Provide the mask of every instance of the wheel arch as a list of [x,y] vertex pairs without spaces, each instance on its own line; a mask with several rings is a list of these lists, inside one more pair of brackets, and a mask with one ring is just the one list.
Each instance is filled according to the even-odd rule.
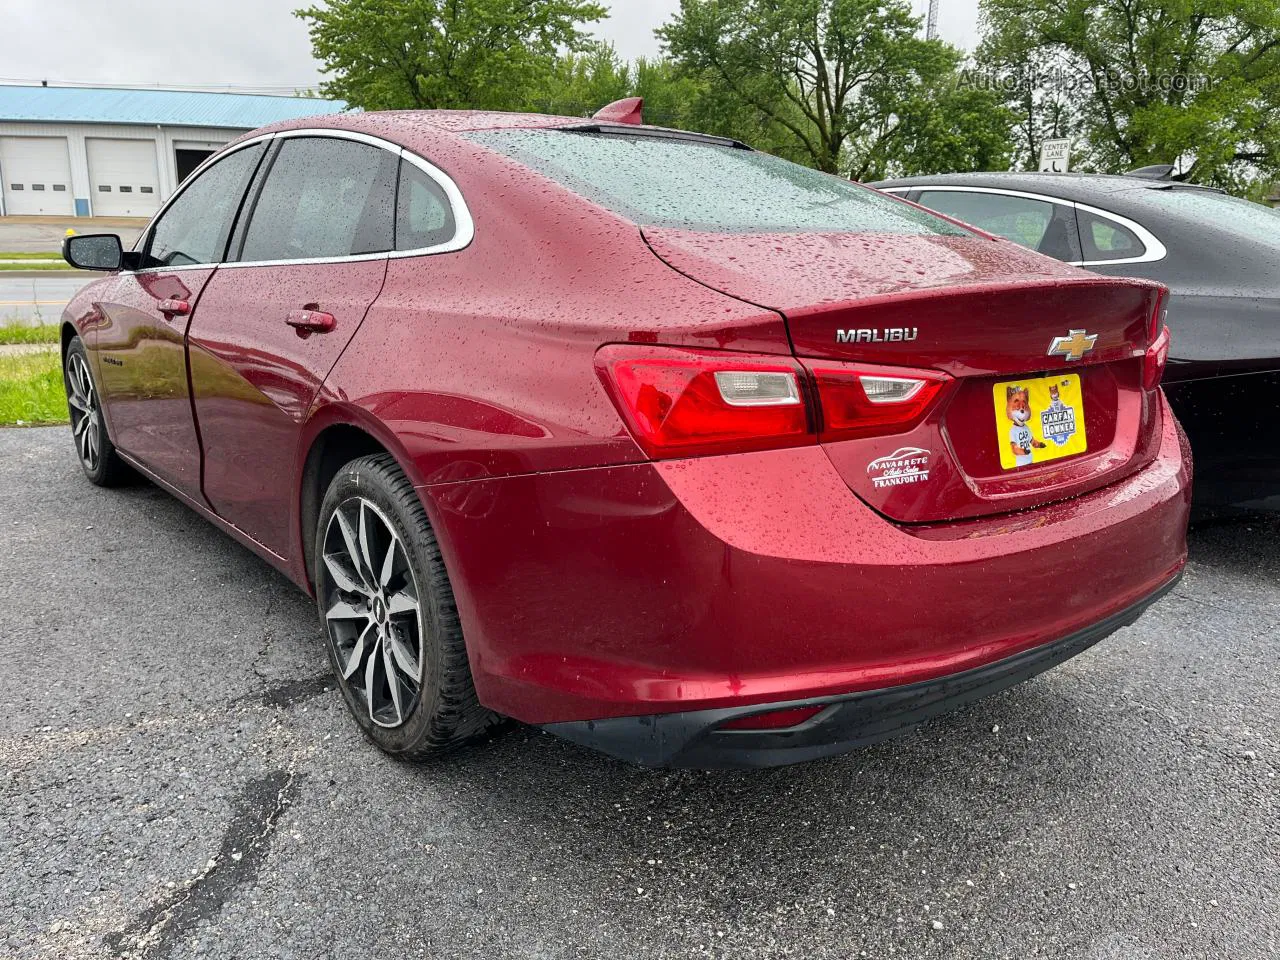
[[[332,479],[344,465],[360,457],[384,453],[390,454],[415,488],[419,483],[411,462],[399,442],[378,422],[371,422],[364,413],[340,408],[335,404],[329,404],[313,417],[306,433],[305,454],[301,457],[296,505],[298,521],[296,531],[302,562],[301,579],[309,593],[314,593],[314,533],[323,499]],[[435,530],[438,541],[441,534]]]
[[63,320],[61,325],[60,350],[64,367],[66,360],[66,355],[71,342],[75,337],[79,336],[79,332],[75,325],[69,320]]

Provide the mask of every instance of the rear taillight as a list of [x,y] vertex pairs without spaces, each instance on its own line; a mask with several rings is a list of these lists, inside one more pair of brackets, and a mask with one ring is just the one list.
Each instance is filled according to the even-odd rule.
[[1147,349],[1144,358],[1144,387],[1148,390],[1154,390],[1159,384],[1166,368],[1171,342],[1171,335],[1168,327],[1164,326],[1159,334]]
[[810,444],[814,439],[801,382],[802,369],[788,358],[665,348],[612,346],[601,349],[597,356],[598,367],[634,437],[649,456],[656,459]]
[[662,459],[795,446],[828,440],[901,433],[921,422],[950,378],[936,371],[812,361],[799,362],[788,357],[648,346],[610,345],[597,352],[597,365],[601,376],[633,436],[651,459]]
[[848,439],[904,432],[919,423],[932,407],[950,378],[938,371],[875,367],[867,365],[804,361],[816,384],[821,403],[821,440]]
[[1148,333],[1148,346],[1144,358],[1144,387],[1149,390],[1155,389],[1162,377],[1167,363],[1171,341],[1171,336],[1167,323],[1169,294],[1167,289],[1160,290],[1150,319]]
[[1167,288],[1160,288],[1148,325],[1148,343],[1153,343],[1167,323],[1169,293]]

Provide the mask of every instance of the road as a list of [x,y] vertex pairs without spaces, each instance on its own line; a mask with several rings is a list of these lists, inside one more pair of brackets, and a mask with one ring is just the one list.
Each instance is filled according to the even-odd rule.
[[15,217],[0,217],[0,252],[45,252],[58,251],[68,229],[80,234],[103,233],[114,233],[120,236],[126,248],[130,248],[148,222],[144,219],[111,217],[95,218]]
[[80,477],[65,429],[0,431],[1,649],[6,693],[0,737],[0,957],[525,958],[1047,958],[1138,960],[1275,957],[1280,949],[1280,519],[1222,522],[1193,532],[1191,565],[1179,588],[1140,621],[1057,670],[888,743],[832,760],[765,772],[657,772],[638,770],[519,726],[452,761],[414,768],[384,758],[360,738],[330,689],[313,606],[279,575],[152,486],[100,491]]
[[[37,273],[28,271],[17,276],[11,271],[0,272],[0,323],[43,323],[58,322],[63,308],[77,290],[98,275],[79,271]],[[0,257],[9,252],[57,252],[68,228],[80,233],[114,233],[120,236],[127,250],[133,244],[147,221],[134,218],[88,218],[0,217]]]
[[66,304],[82,286],[94,279],[95,275],[79,271],[55,271],[42,274],[26,273],[21,276],[0,272],[0,322],[57,323]]

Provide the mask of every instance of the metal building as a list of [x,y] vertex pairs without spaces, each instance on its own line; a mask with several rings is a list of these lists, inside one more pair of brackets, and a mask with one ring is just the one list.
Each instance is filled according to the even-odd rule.
[[0,85],[0,215],[103,216],[149,217],[195,167],[220,146],[248,130],[280,120],[340,112],[344,103],[310,98],[164,90]]

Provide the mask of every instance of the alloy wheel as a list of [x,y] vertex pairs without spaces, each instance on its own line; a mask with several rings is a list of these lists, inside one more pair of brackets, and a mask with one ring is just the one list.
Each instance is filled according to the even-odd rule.
[[364,703],[371,721],[381,727],[398,727],[405,722],[418,700],[423,682],[423,624],[420,594],[407,552],[388,517],[372,502],[362,497],[351,497],[339,504],[329,520],[324,537],[322,559],[327,575],[322,598],[328,637],[344,682]]
[[84,357],[79,353],[71,353],[67,363],[68,400],[73,436],[79,456],[86,469],[91,472],[97,469],[101,455],[101,432],[102,426],[95,389]]

